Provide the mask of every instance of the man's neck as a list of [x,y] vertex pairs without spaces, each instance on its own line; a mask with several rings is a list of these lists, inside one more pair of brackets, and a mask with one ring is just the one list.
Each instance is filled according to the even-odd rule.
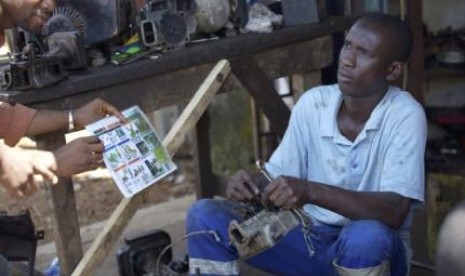
[[377,93],[369,97],[355,97],[345,96],[342,104],[344,109],[347,116],[351,117],[352,120],[357,122],[362,123],[366,122],[375,108],[385,95],[389,88],[389,84],[383,91],[382,93]]

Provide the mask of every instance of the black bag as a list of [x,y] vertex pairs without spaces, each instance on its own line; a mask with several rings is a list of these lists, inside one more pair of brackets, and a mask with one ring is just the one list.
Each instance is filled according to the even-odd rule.
[[44,233],[43,231],[36,232],[29,211],[26,210],[17,215],[7,215],[6,212],[0,212],[0,254],[9,261],[27,261],[29,265],[29,275],[34,275],[34,268],[37,246],[37,242],[39,239],[43,239]]
[[[156,262],[163,249],[172,243],[168,233],[159,229],[157,229],[149,233],[132,238],[126,238],[125,243],[117,252],[117,258],[120,276],[140,276],[149,274],[157,271]],[[168,265],[172,259],[172,252],[170,248],[161,257],[161,264]]]

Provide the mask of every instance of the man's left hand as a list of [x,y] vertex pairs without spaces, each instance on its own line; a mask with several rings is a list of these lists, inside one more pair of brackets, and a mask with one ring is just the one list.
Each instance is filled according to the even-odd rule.
[[103,156],[104,146],[97,137],[90,136],[88,137],[81,137],[61,147],[53,152],[55,156],[57,164],[57,176],[69,176],[86,171],[95,169],[103,163]]

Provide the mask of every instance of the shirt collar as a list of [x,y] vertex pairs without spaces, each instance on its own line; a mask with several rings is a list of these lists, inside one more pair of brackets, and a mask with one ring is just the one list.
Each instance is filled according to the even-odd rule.
[[[336,120],[338,111],[342,102],[343,96],[337,84],[332,87],[336,90],[335,96],[331,97],[328,103],[322,111],[320,122],[320,126],[321,136],[326,137],[334,137],[336,133],[337,129],[337,122]],[[377,105],[371,114],[362,132],[369,130],[375,130],[380,128],[385,111],[389,105],[397,88],[393,86],[390,86],[387,92],[382,99]]]

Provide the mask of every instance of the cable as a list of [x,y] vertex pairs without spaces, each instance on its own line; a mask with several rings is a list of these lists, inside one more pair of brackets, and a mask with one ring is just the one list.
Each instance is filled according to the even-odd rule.
[[221,239],[215,230],[203,230],[201,231],[195,231],[185,235],[181,238],[174,242],[166,246],[160,253],[157,259],[156,267],[157,269],[157,276],[161,276],[161,268],[160,264],[162,256],[171,248],[190,237],[194,235],[209,234],[213,235],[215,239],[216,243],[221,241]]

